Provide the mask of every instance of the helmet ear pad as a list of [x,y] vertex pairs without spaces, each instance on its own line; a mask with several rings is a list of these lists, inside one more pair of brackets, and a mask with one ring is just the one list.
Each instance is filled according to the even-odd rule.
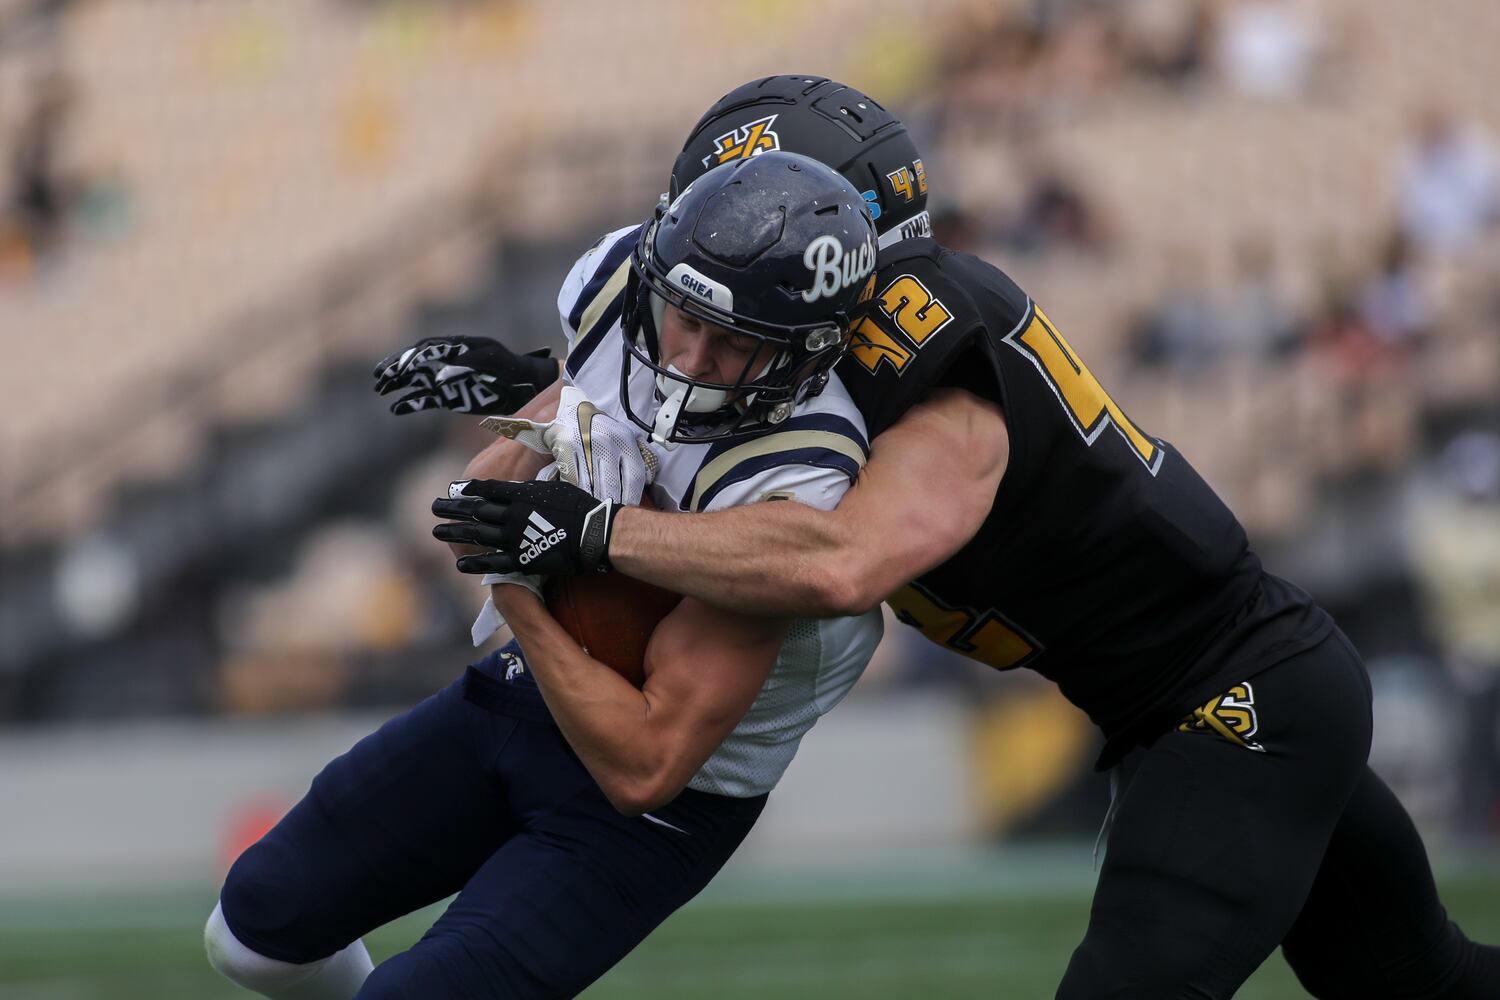
[[[665,304],[640,277],[636,268],[632,267],[627,277],[621,317],[622,331],[628,340],[635,340],[653,361],[660,360],[659,331]],[[655,304],[661,301],[661,308]]]

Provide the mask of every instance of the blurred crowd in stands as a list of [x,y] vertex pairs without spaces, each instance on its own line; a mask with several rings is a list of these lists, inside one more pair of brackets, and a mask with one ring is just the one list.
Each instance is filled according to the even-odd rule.
[[61,48],[60,25],[67,3],[18,3],[0,11],[0,142],[6,150],[5,162],[0,164],[3,199],[0,203],[0,290],[35,280],[59,263],[75,242],[118,234],[129,225],[129,192],[124,179],[110,164],[79,162],[68,144],[75,127],[80,97]]
[[1181,94],[1213,89],[1264,99],[1291,99],[1336,89],[1358,36],[1358,23],[1347,6],[1332,18],[1300,0],[1141,0],[1129,4],[1102,0],[1031,0],[1014,4],[966,3],[948,23],[942,71],[933,90],[944,95],[946,116],[976,117],[1011,139],[1086,111],[1117,94],[1121,86],[1152,87]]
[[[1390,697],[1437,705],[1429,726],[1448,786],[1431,807],[1469,833],[1500,835],[1500,165],[1496,120],[1435,83],[1425,92],[1365,93],[1383,69],[1378,22],[1399,5],[1302,0],[964,1],[935,7],[928,77],[887,102],[908,119],[927,155],[937,237],[995,262],[1036,295],[1140,424],[1177,444],[1242,515],[1268,561],[1327,602],[1384,676],[1403,678]],[[424,414],[397,421],[368,391],[367,365],[396,344],[440,332],[500,336],[519,346],[559,345],[546,319],[556,279],[591,236],[650,207],[591,204],[540,249],[497,223],[475,283],[434,302],[414,294],[399,324],[325,366],[311,393],[335,381],[340,391],[288,411],[288,423],[343,422],[347,462],[327,462],[291,429],[264,419],[166,481],[165,490],[140,490],[137,521],[120,514],[64,539],[27,539],[10,550],[8,630],[57,637],[54,646],[0,635],[0,719],[29,720],[171,713],[283,711],[408,701],[443,683],[467,654],[467,623],[483,595],[429,536],[428,505],[484,439],[468,420]],[[130,228],[130,182],[104,163],[79,162],[67,152],[84,101],[64,58],[29,66],[0,108],[7,152],[0,220],[0,295],[67,265],[81,241]],[[1039,714],[1032,682],[940,661],[915,637],[893,628],[869,684],[957,683]],[[1277,206],[1287,183],[1273,175],[1281,140],[1289,157],[1355,165],[1367,186]],[[221,470],[256,469],[254,485],[284,516],[246,515],[239,539],[216,535],[237,498],[214,492]],[[1227,181],[1197,168],[1239,128],[1260,130],[1255,162]],[[631,162],[646,177],[668,167],[677,120],[613,123],[622,148],[645,158],[635,126],[664,138],[656,164]],[[513,152],[501,143],[485,163],[479,198],[508,199]],[[1377,103],[1401,122],[1351,144],[1347,131],[1320,143],[1325,121],[1376,121]],[[1148,193],[1144,174],[1174,161],[1154,145],[1162,135],[1184,135],[1186,164]],[[144,556],[135,524],[158,524],[161,555]],[[351,16],[380,16],[392,3],[343,3]],[[598,170],[568,151],[555,163]],[[524,283],[505,270],[535,265]],[[1087,735],[1066,751],[1087,757]],[[995,730],[1021,723],[1002,711]]]

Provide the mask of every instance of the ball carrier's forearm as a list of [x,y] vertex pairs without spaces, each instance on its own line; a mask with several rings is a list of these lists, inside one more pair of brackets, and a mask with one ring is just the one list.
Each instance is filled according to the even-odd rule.
[[563,735],[614,806],[629,816],[657,808],[677,795],[749,709],[771,669],[786,633],[786,623],[779,619],[733,616],[700,602],[685,600],[655,628],[646,655],[644,688],[638,689],[586,653],[528,590],[508,585],[494,587],[495,600],[521,645],[529,669]]
[[648,783],[661,767],[660,751],[652,740],[641,738],[652,714],[646,695],[603,664],[589,657],[538,602],[516,594],[510,601],[502,600],[508,622],[521,639],[528,665],[555,721],[576,753],[603,790],[622,810],[646,795],[632,791]]

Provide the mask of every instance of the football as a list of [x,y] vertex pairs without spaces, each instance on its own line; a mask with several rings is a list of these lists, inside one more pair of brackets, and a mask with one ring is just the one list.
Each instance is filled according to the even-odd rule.
[[[613,669],[636,687],[643,686],[645,653],[651,635],[657,625],[681,600],[681,595],[615,572],[551,578],[544,585],[543,592],[548,609],[563,628],[589,655]],[[646,498],[641,506],[652,506]]]

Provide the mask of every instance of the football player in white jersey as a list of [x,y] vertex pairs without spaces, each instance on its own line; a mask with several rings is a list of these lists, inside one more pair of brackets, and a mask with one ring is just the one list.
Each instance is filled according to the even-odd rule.
[[[709,881],[745,836],[808,727],[847,693],[880,638],[878,615],[816,623],[745,617],[685,598],[653,632],[640,690],[588,655],[555,622],[524,579],[514,578],[491,588],[518,640],[478,662],[448,688],[390,722],[327,766],[287,817],[235,862],[205,932],[210,961],[230,979],[267,997],[308,1000],[327,998],[568,997],[582,990]],[[659,467],[650,489],[659,506],[706,511],[759,500],[786,499],[832,509],[868,454],[863,422],[829,369],[847,341],[850,317],[865,293],[875,257],[875,229],[859,193],[836,173],[806,158],[776,153],[726,166],[706,176],[643,227],[610,235],[573,269],[560,299],[572,335],[567,402],[548,424],[549,443],[572,478],[606,495],[548,530],[607,534],[615,503],[636,501],[644,482],[622,482],[608,460],[652,438]],[[457,897],[419,943],[374,969],[360,937],[390,919],[456,893]],[[536,473],[544,460],[499,441],[471,464],[471,472]],[[554,388],[518,415],[545,422],[560,395]],[[628,288],[623,316],[607,314],[617,279]]]

